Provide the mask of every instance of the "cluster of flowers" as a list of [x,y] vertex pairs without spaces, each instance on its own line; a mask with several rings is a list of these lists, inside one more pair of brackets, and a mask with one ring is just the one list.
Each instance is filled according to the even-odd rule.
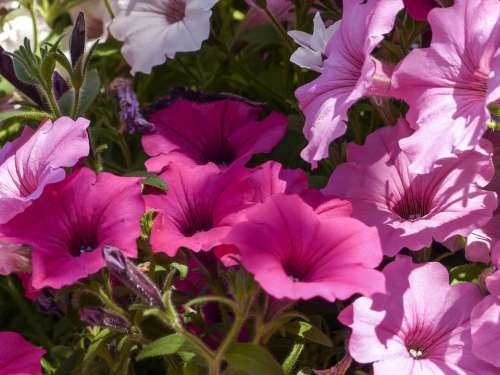
[[[344,0],[342,20],[326,28],[318,13],[314,18],[314,34],[291,30],[290,35],[301,46],[291,57],[292,62],[321,74],[314,80],[295,91],[305,118],[304,134],[309,142],[300,156],[314,167],[329,154],[330,144],[346,133],[349,108],[362,97],[369,98],[383,109],[386,98],[402,99],[410,106],[406,116],[371,133],[363,145],[351,143],[347,145],[347,161],[334,170],[324,190],[310,189],[306,172],[269,161],[251,168],[246,165],[255,154],[270,152],[285,134],[288,118],[276,112],[266,113],[261,106],[232,95],[177,92],[148,109],[147,121],[134,106],[134,113],[149,130],[142,137],[147,171],[158,175],[169,189],[165,192],[141,185],[141,178],[95,172],[84,165],[89,152],[88,119],[63,117],[43,122],[36,131],[26,126],[20,137],[0,149],[0,274],[17,273],[23,278],[28,297],[35,298],[43,288],[61,289],[106,268],[103,249],[112,245],[128,258],[138,258],[137,239],[141,234],[141,219],[148,210],[155,213],[150,236],[152,251],[174,257],[182,248],[192,252],[213,252],[226,267],[244,267],[267,294],[275,299],[296,301],[320,297],[330,302],[362,295],[342,311],[338,320],[351,329],[347,351],[357,363],[373,364],[374,374],[500,374],[500,311],[500,233],[497,197],[500,192],[500,137],[487,128],[496,124],[500,101],[500,2],[496,0],[456,0],[448,7],[417,7],[417,17],[428,18],[433,38],[427,48],[415,48],[395,66],[377,56],[377,48],[394,26],[397,14],[405,7],[402,0]],[[186,0],[166,1],[133,1],[112,22],[110,32],[124,43],[122,52],[134,72],[145,72],[181,51],[198,50],[209,32],[211,9],[217,1]],[[457,236],[467,237],[466,259],[491,265],[479,283],[450,284],[448,270],[438,262],[414,263],[409,256],[398,254],[405,248],[415,252],[430,246],[434,240],[452,246]],[[40,373],[38,362],[44,353],[12,332],[0,333],[0,368],[3,373]],[[165,48],[141,49],[152,40]],[[390,261],[380,270],[385,255]],[[254,4],[256,20],[261,9]]]

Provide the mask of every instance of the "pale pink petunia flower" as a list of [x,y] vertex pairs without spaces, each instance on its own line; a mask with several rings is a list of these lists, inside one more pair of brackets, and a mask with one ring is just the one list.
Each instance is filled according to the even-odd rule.
[[65,178],[64,167],[70,167],[76,164],[80,158],[87,156],[89,149],[89,142],[86,130],[89,124],[88,120],[81,118],[75,121],[66,117],[62,117],[54,122],[46,121],[34,132],[30,127],[25,127],[20,137],[10,143],[5,144],[0,151],[0,224],[5,223],[24,210],[35,200],[40,197],[46,185],[60,181]]
[[262,119],[262,107],[245,101],[237,97],[219,95],[201,94],[188,91],[179,97],[167,101],[167,105],[150,115],[148,119],[156,127],[156,132],[142,136],[142,142],[145,152],[151,157],[146,163],[148,170],[157,171],[170,162],[185,166],[203,165],[211,162],[223,168],[236,162],[245,163],[256,153],[270,152],[283,136],[286,130],[288,121],[284,115],[274,112]]
[[41,364],[40,366],[41,359],[46,352],[45,350],[33,345],[16,332],[0,332],[0,346],[2,349],[0,352],[0,373],[3,375],[42,375]]
[[249,171],[237,164],[222,171],[212,163],[202,166],[186,167],[172,163],[165,167],[160,176],[167,184],[169,191],[165,194],[147,194],[145,198],[147,208],[157,211],[151,232],[151,242],[154,252],[163,252],[173,257],[181,246],[196,252],[203,251],[209,251],[215,246],[221,245],[223,240],[234,224],[244,218],[244,210],[252,205],[253,189],[245,179],[248,175]]
[[472,308],[481,300],[481,295],[478,287],[470,282],[450,286],[447,268],[436,262],[417,265],[408,256],[398,256],[395,261],[386,266],[383,272],[387,283],[387,293],[358,298],[339,315],[339,320],[352,329],[349,345],[349,351],[354,360],[360,363],[373,363],[374,375],[396,374],[403,375],[490,375],[498,374],[498,370],[472,355],[472,344],[470,330],[470,316]]
[[347,146],[347,162],[337,167],[333,173],[324,192],[351,201],[353,208],[353,216],[367,224],[378,228],[385,256],[393,256],[405,247],[415,251],[432,244],[433,239],[442,243],[456,235],[468,236],[477,226],[484,225],[491,217],[497,205],[496,193],[482,189],[491,179],[494,173],[489,151],[479,146],[442,159],[435,160],[433,170],[425,174],[414,174],[408,167],[409,161],[406,155],[398,148],[398,142],[412,134],[412,130],[403,119],[394,127],[385,127],[377,130],[368,137],[363,147],[352,143]]
[[129,11],[119,13],[110,26],[109,30],[113,37],[124,42],[122,49],[122,54],[131,67],[132,75],[137,72],[150,73],[152,68],[163,63],[166,58],[174,58],[177,52],[188,52],[200,50],[203,41],[208,38],[210,30],[210,19],[212,12],[211,10],[218,0],[137,0]]
[[396,68],[393,75],[392,95],[405,100],[411,106],[406,119],[418,129],[413,136],[401,141],[401,145],[412,161],[411,168],[416,172],[424,172],[432,169],[432,160],[438,155],[442,157],[453,153],[455,149],[461,149],[478,144],[491,118],[487,105],[492,104],[498,106],[500,97],[500,2],[496,0],[455,0],[453,7],[432,9],[428,17],[433,34],[431,47],[413,50]]
[[109,245],[118,247],[128,256],[133,257],[137,256],[136,240],[141,233],[140,220],[144,212],[144,204],[141,194],[140,179],[135,177],[119,177],[105,172],[97,175],[87,167],[75,171],[64,180],[47,188],[43,195],[26,210],[8,223],[0,227],[0,233],[15,238],[32,246],[32,284],[35,289],[46,287],[60,288],[69,285],[98,271],[106,265],[101,252],[102,246]]
[[314,17],[313,21],[314,25],[313,33],[309,34],[302,31],[296,30],[289,31],[288,35],[293,38],[296,43],[300,46],[290,57],[290,61],[299,66],[319,72],[322,71],[324,61],[327,57],[327,45],[333,34],[337,31],[340,26],[340,21],[336,22],[330,26],[326,27],[319,12]]
[[346,299],[357,293],[367,295],[385,290],[384,279],[381,273],[374,269],[383,260],[377,231],[350,217],[322,218],[306,203],[297,195],[277,195],[270,196],[264,203],[258,204],[248,210],[247,221],[237,224],[224,241],[235,246],[239,249],[242,265],[254,275],[255,279],[267,293],[278,299],[309,299],[319,296],[331,302],[340,299]]
[[339,28],[333,35],[327,46],[328,56],[324,63],[321,76],[309,83],[297,89],[296,94],[301,109],[305,115],[304,133],[309,143],[301,154],[302,158],[315,166],[318,161],[328,157],[330,143],[344,134],[346,130],[347,111],[357,100],[366,95],[388,95],[390,84],[390,69],[369,55],[374,49],[392,29],[397,13],[404,7],[401,0],[379,0],[364,2],[357,0],[344,0],[343,15]]

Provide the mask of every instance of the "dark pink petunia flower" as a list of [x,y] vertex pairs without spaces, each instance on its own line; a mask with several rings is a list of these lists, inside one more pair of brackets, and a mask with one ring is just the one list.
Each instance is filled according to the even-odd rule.
[[421,21],[425,21],[429,12],[435,7],[438,6],[437,1],[433,0],[403,0],[406,10],[411,17],[416,20]]
[[409,163],[407,155],[399,149],[398,142],[411,135],[412,131],[403,119],[394,127],[384,127],[369,135],[364,146],[349,144],[347,150],[347,162],[337,167],[333,173],[324,192],[351,201],[353,208],[353,216],[368,225],[377,227],[385,255],[392,256],[405,247],[415,251],[430,245],[434,239],[442,243],[456,235],[468,236],[477,226],[484,225],[490,220],[497,205],[496,193],[482,189],[493,177],[494,171],[489,151],[478,146],[442,159],[434,159],[434,167],[429,173],[421,174],[412,173],[408,167]]
[[231,232],[225,242],[235,245],[239,250],[243,266],[254,275],[255,279],[268,294],[279,299],[308,299],[318,296],[332,302],[338,299],[346,299],[356,293],[369,294],[385,290],[383,274],[373,269],[383,260],[377,231],[350,217],[323,218],[297,195],[278,195],[272,196],[263,203],[255,206],[247,212],[247,221],[237,224]]
[[118,247],[128,256],[133,257],[137,256],[136,240],[141,233],[140,219],[144,212],[144,205],[141,194],[139,177],[120,177],[107,173],[96,174],[88,168],[82,168],[74,172],[63,181],[48,187],[42,196],[26,210],[8,223],[0,227],[0,231],[8,236],[17,238],[32,246],[32,286],[37,289],[50,286],[57,289],[73,283],[98,271],[106,265],[101,253],[102,245],[112,245]]
[[284,134],[287,126],[287,121],[286,117],[275,112],[262,119],[262,108],[246,102],[239,98],[219,96],[212,97],[198,94],[198,97],[186,98],[177,98],[165,108],[158,111],[149,116],[148,120],[156,126],[156,132],[143,136],[142,143],[145,151],[151,158],[146,163],[148,170],[157,171],[170,162],[174,162],[184,166],[204,165],[210,162],[225,168],[236,161],[246,162],[256,153],[270,152]]
[[429,48],[415,49],[396,67],[393,76],[392,94],[406,101],[410,107],[407,118],[417,131],[412,137],[401,141],[402,148],[411,158],[411,167],[414,172],[425,172],[432,169],[432,159],[437,155],[444,158],[455,150],[449,146],[459,149],[478,144],[491,118],[488,105],[499,106],[500,92],[500,2],[496,0],[455,0],[453,7],[432,9],[428,17],[432,31],[432,42]]
[[0,346],[3,350],[0,350],[0,373],[3,375],[42,375],[41,364],[40,366],[41,359],[46,352],[44,349],[34,346],[17,333],[13,332],[0,332]]
[[188,168],[184,166],[170,163],[159,176],[167,183],[168,193],[160,195],[145,195],[146,207],[158,212],[151,231],[151,243],[154,251],[164,252],[170,256],[174,256],[180,247],[186,247],[195,252],[211,250],[214,246],[221,245],[224,238],[236,222],[243,219],[244,215],[243,210],[253,204],[252,198],[255,193],[249,183],[245,181],[249,174],[248,170],[239,165],[235,165],[222,171],[215,165],[211,163],[203,166],[193,166]]
[[26,125],[21,136],[14,141],[5,145],[0,151],[0,224],[5,223],[26,209],[33,201],[40,197],[46,185],[61,181],[65,176],[64,167],[71,167],[81,158],[87,156],[89,149],[89,142],[86,130],[89,124],[88,120],[81,118],[75,121],[66,117],[62,117],[54,122],[46,121],[35,131]]
[[473,308],[481,299],[479,288],[470,282],[450,286],[447,269],[439,263],[433,262],[417,265],[408,256],[398,256],[395,261],[385,267],[384,272],[387,283],[387,293],[358,298],[339,315],[339,321],[351,327],[352,333],[349,342],[349,353],[358,363],[373,363],[374,375],[396,374],[401,375],[491,375],[498,374],[498,370],[472,355],[472,344],[470,330],[470,315]]
[[390,69],[384,66],[370,55],[374,49],[392,29],[397,14],[403,7],[401,0],[376,0],[372,1],[344,0],[343,16],[337,31],[333,34],[326,48],[328,58],[324,63],[320,77],[309,83],[297,89],[296,94],[301,109],[305,115],[304,133],[309,143],[301,154],[302,158],[315,166],[318,161],[328,157],[330,143],[344,134],[346,130],[347,112],[350,107],[364,95],[388,95],[390,84]]

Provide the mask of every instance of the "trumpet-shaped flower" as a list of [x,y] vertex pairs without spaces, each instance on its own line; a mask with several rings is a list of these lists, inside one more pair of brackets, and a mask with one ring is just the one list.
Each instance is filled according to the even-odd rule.
[[390,84],[389,72],[382,64],[370,56],[371,51],[383,40],[385,34],[391,31],[397,14],[403,7],[401,0],[378,0],[365,2],[357,0],[344,0],[343,15],[340,25],[330,40],[327,47],[328,57],[324,62],[321,76],[315,80],[299,88],[296,93],[300,106],[306,117],[304,131],[305,136],[309,143],[301,154],[303,159],[310,162],[314,165],[320,160],[328,157],[329,146],[331,142],[344,134],[346,130],[347,111],[357,100],[366,95],[387,95]]
[[493,166],[488,151],[478,146],[446,158],[434,160],[434,170],[424,174],[414,174],[408,167],[409,161],[406,155],[398,148],[398,142],[413,133],[405,121],[400,121],[396,127],[384,127],[371,134],[368,138],[364,146],[349,144],[347,151],[347,162],[339,166],[334,172],[324,192],[349,200],[353,207],[353,216],[367,224],[378,228],[385,255],[393,256],[405,247],[415,251],[431,244],[433,239],[442,242],[456,235],[468,236],[477,226],[484,225],[492,216],[497,204],[496,194],[482,189],[493,177]]
[[288,33],[300,47],[290,56],[290,61],[299,66],[313,70],[318,72],[322,72],[323,62],[328,55],[326,49],[328,43],[332,36],[340,26],[339,22],[334,23],[327,28],[322,19],[320,13],[316,13],[314,17],[314,25],[313,34],[309,34],[298,30],[289,31]]
[[243,210],[253,203],[251,199],[254,193],[250,185],[245,180],[249,172],[243,167],[236,165],[222,171],[215,165],[211,163],[201,166],[186,168],[182,165],[171,164],[166,167],[160,176],[166,183],[169,188],[167,194],[157,195],[145,195],[146,207],[157,211],[151,233],[151,243],[154,251],[163,252],[173,257],[181,246],[196,252],[210,250],[215,246],[221,245],[222,241],[235,223],[244,217]]
[[268,117],[261,119],[262,108],[234,97],[199,95],[188,91],[182,96],[190,96],[192,100],[185,98],[177,98],[165,108],[154,113],[147,119],[156,126],[156,133],[145,135],[142,139],[143,146],[147,154],[153,157],[146,163],[149,170],[159,170],[170,161],[186,166],[203,165],[211,162],[222,167],[227,166],[237,161],[245,163],[256,153],[269,152],[278,142],[285,133],[287,122],[286,117],[273,111]]
[[349,343],[349,352],[356,361],[362,363],[373,363],[375,375],[397,374],[402,375],[492,375],[497,374],[498,370],[472,355],[472,344],[470,330],[470,315],[473,308],[481,299],[479,288],[470,282],[450,286],[448,273],[445,267],[435,261],[421,265],[413,264],[410,257],[399,256],[391,263],[384,269],[387,285],[387,293],[358,298],[340,314],[339,321],[351,327],[352,333]]
[[43,349],[35,346],[26,340],[20,335],[14,332],[0,332],[0,344],[2,348],[0,352],[0,373],[4,375],[42,375],[41,365],[40,364],[42,356],[47,352]]
[[432,169],[432,162],[437,154],[442,157],[452,154],[455,150],[478,144],[491,117],[487,107],[491,102],[498,107],[500,96],[500,28],[500,3],[496,0],[455,0],[453,7],[432,9],[428,17],[433,35],[430,47],[413,50],[394,71],[392,94],[406,101],[410,107],[407,118],[411,124],[415,124],[417,130],[413,136],[401,141],[401,146],[410,157],[412,170],[421,173]]
[[4,146],[0,151],[0,224],[5,223],[26,209],[35,200],[40,197],[46,185],[60,181],[65,178],[64,167],[71,167],[81,158],[87,156],[89,149],[88,136],[86,130],[89,124],[88,120],[81,118],[75,121],[69,118],[63,117],[54,122],[46,121],[35,132],[30,127],[25,127],[20,137]]
[[119,247],[125,255],[133,257],[137,256],[136,240],[141,233],[140,220],[144,212],[144,203],[141,195],[139,178],[131,177],[120,177],[107,173],[96,174],[89,169],[83,168],[74,172],[64,180],[47,188],[43,195],[26,210],[8,223],[0,227],[0,232],[32,246],[32,284],[34,288],[52,287],[57,289],[71,284],[100,270],[106,264],[101,254],[101,249],[105,244]]
[[119,13],[110,26],[110,33],[117,39],[124,42],[122,49],[122,54],[131,67],[132,75],[137,72],[150,73],[152,68],[163,63],[166,57],[174,58],[177,52],[187,52],[199,50],[203,41],[209,37],[211,10],[218,0],[137,0],[129,11]]
[[254,275],[255,279],[268,294],[279,299],[286,298],[291,300],[308,299],[318,296],[332,302],[338,299],[346,299],[356,293],[368,294],[384,291],[384,279],[379,271],[374,270],[383,258],[376,230],[350,217],[323,218],[297,195],[283,195],[277,194],[248,210],[247,221],[237,224],[224,242],[238,247],[243,266]]

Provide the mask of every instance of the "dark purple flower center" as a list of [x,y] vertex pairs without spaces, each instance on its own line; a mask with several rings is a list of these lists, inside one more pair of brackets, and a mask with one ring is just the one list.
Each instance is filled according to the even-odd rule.
[[405,220],[413,221],[426,216],[432,208],[432,196],[424,188],[415,188],[411,186],[405,190],[400,198],[392,206],[390,210]]
[[185,0],[169,0],[166,6],[165,13],[166,18],[169,24],[172,24],[181,21],[185,18],[185,14],[186,4]]
[[294,282],[298,282],[302,281],[306,278],[308,273],[307,266],[303,264],[299,264],[296,262],[289,261],[289,262],[284,263],[283,268],[288,277]]
[[202,204],[199,202],[194,201],[192,202],[188,201],[183,209],[174,220],[181,233],[186,237],[190,237],[199,232],[208,231],[214,227],[213,215],[211,206],[207,204]]
[[75,257],[79,257],[83,254],[94,251],[97,246],[97,241],[94,236],[89,235],[79,236],[75,233],[75,238],[71,241],[68,247],[70,254]]
[[219,166],[227,166],[231,164],[236,158],[236,154],[229,145],[225,144],[221,144],[214,147],[204,150],[204,158],[203,162],[207,163],[211,162]]

